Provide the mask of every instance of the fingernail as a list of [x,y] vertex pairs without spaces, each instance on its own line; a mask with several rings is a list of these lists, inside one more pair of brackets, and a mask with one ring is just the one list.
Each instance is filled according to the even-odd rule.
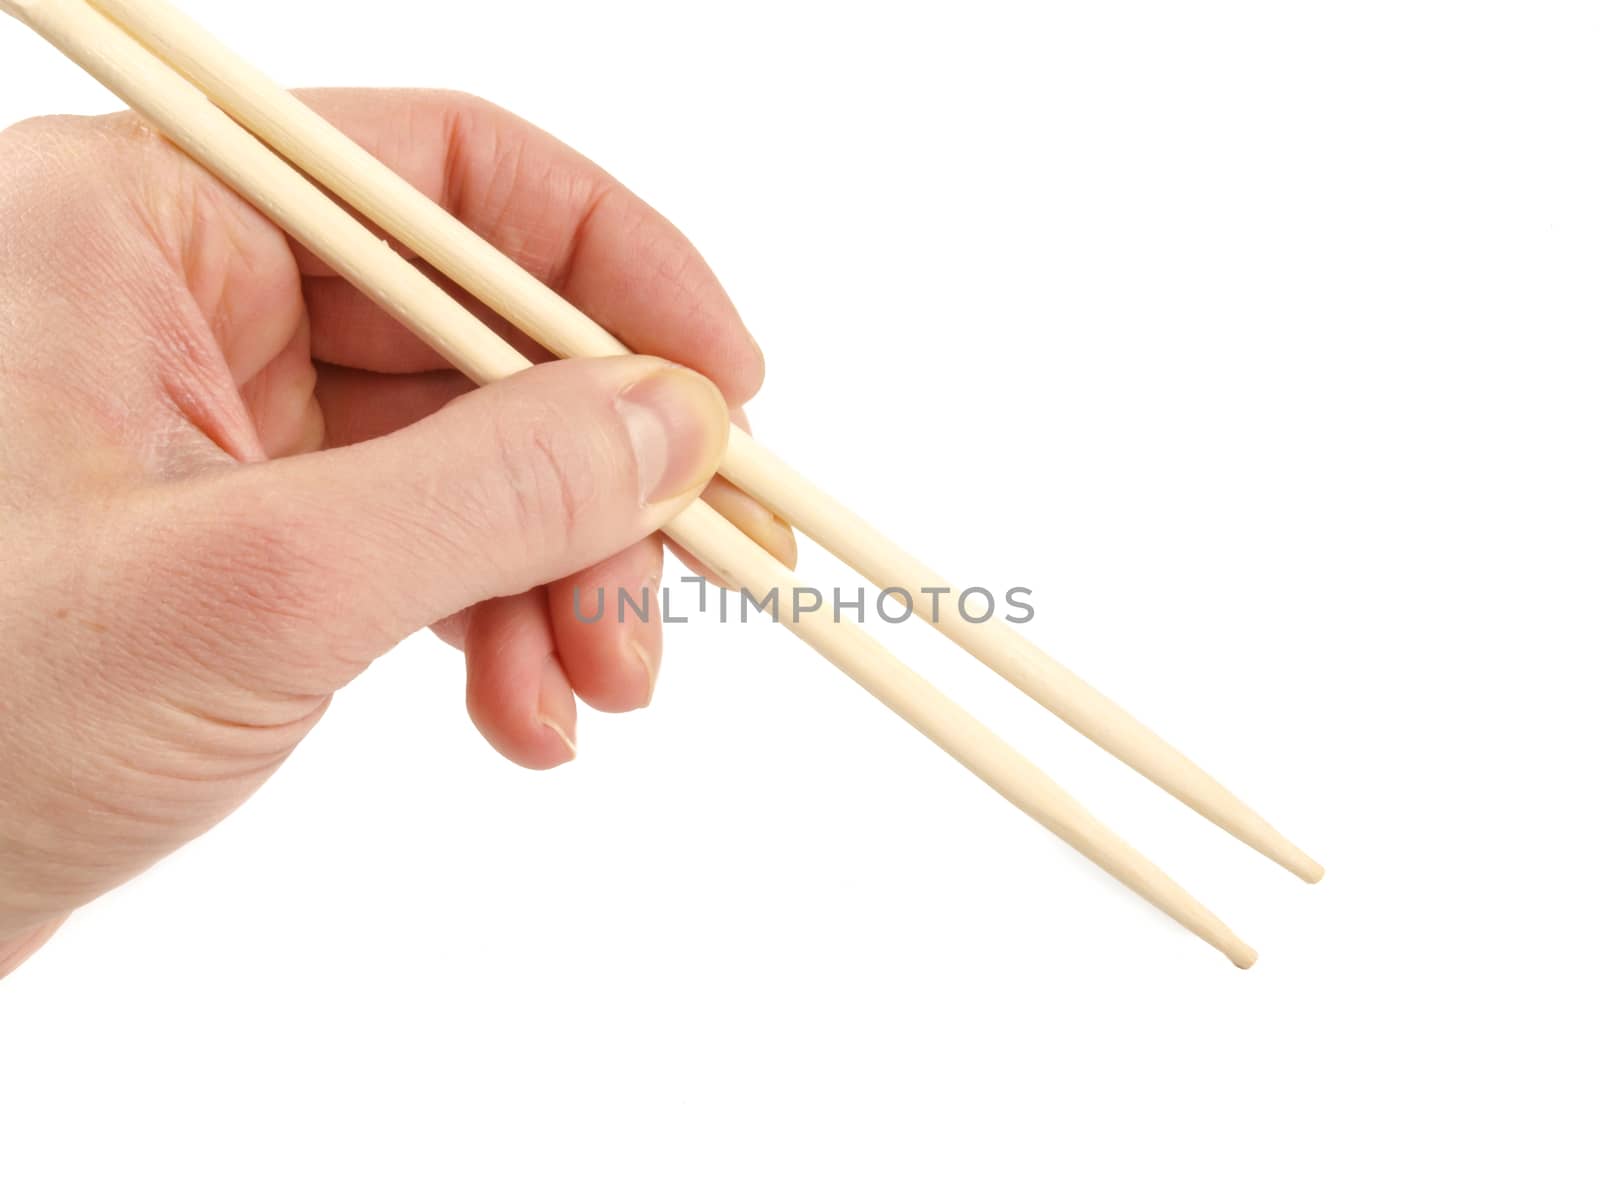
[[664,367],[631,384],[618,395],[617,406],[625,424],[635,457],[641,503],[662,502],[699,488],[712,476],[725,448],[728,422],[726,406],[716,387],[700,375],[679,367]]
[[709,484],[701,498],[781,564],[792,569],[797,564],[797,543],[791,527],[767,508],[719,476]]
[[[630,649],[640,662],[645,672],[647,680],[646,695],[640,707],[647,707],[653,699],[657,681],[658,663],[654,655],[642,642],[631,636],[628,643]],[[645,621],[652,619],[649,615],[659,603],[658,591],[660,583],[660,575],[652,574],[641,582],[640,592],[646,599],[647,607]]]
[[536,713],[539,723],[558,737],[568,749],[569,761],[576,756],[575,733],[570,727],[570,720],[563,707],[554,698],[571,688],[558,659],[552,654],[545,661],[542,672]]
[[656,662],[651,653],[636,642],[630,642],[635,654],[638,654],[638,661],[645,663],[645,704],[639,707],[646,707],[656,696]]
[[540,721],[541,725],[551,731],[558,739],[564,743],[567,749],[569,762],[576,758],[577,749],[573,737],[556,721],[552,719],[541,717]]

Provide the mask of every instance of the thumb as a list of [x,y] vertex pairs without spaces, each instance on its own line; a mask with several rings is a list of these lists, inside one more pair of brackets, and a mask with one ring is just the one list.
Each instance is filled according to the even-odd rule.
[[551,363],[472,392],[419,422],[369,442],[245,467],[216,477],[214,494],[201,497],[204,527],[221,542],[204,569],[221,595],[233,597],[242,648],[266,649],[275,668],[301,658],[306,670],[332,669],[331,691],[405,636],[476,601],[523,592],[602,560],[655,531],[693,500],[715,471],[727,441],[727,409],[715,386],[698,374],[651,357],[616,357]]

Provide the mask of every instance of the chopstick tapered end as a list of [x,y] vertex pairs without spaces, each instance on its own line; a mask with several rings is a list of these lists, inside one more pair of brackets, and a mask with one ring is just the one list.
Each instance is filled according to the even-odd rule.
[[1288,841],[1275,834],[1275,844],[1268,845],[1256,844],[1255,848],[1305,882],[1315,884],[1323,878],[1324,872],[1322,865]]
[[1185,922],[1188,928],[1242,970],[1248,969],[1256,963],[1258,955],[1254,949],[1212,914],[1203,912],[1203,919],[1193,923]]
[[1255,964],[1258,958],[1257,951],[1228,931],[1224,937],[1213,941],[1213,945],[1219,950],[1237,967],[1242,970],[1247,970]]
[[1315,883],[1321,880],[1325,869],[1314,859],[1258,816],[1241,807],[1242,812],[1248,814],[1248,819],[1226,822],[1211,817],[1217,824],[1254,849],[1307,883]]

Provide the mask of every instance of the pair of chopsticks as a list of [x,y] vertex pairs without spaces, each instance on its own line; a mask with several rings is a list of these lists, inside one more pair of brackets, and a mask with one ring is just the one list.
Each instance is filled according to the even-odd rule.
[[[18,17],[114,92],[182,148],[480,385],[518,373],[532,364],[315,185],[320,184],[546,348],[561,357],[628,354],[623,344],[163,0],[0,0],[0,7]],[[761,596],[777,589],[780,622],[997,791],[1120,881],[1244,968],[1256,961],[1255,952],[1163,872],[1092,816],[1037,767],[896,658],[859,627],[794,607],[798,578],[698,499],[664,528],[670,537],[733,587]],[[1103,748],[1236,837],[1311,883],[1322,877],[1322,868],[1200,769],[1075,675],[1035,648],[1004,622],[935,621],[928,598],[951,586],[734,426],[719,473],[881,587],[905,589],[919,616]]]

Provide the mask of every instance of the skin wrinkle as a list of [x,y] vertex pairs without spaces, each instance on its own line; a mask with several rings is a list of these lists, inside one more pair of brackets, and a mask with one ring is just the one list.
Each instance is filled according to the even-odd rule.
[[[88,377],[109,375],[110,364],[145,360],[149,342],[168,346],[172,356],[192,363],[205,344],[187,336],[184,324],[170,314],[179,297],[166,287],[160,270],[125,272],[109,290],[98,264],[148,256],[154,225],[117,219],[117,213],[142,218],[144,204],[134,202],[156,177],[173,175],[149,160],[163,144],[139,137],[141,131],[129,121],[118,121],[134,140],[110,138],[91,120],[73,118],[41,123],[52,149],[46,160],[55,168],[56,182],[45,190],[61,198],[52,210],[47,228],[58,228],[67,213],[80,212],[82,228],[65,240],[66,264],[56,261],[59,250],[43,261],[30,253],[24,257],[38,263],[36,291],[53,270],[68,280],[82,279],[85,287],[65,289],[60,296],[75,323],[87,319],[102,332]],[[80,409],[112,423],[137,460],[171,466],[192,457],[194,442],[183,421],[149,427],[118,402],[122,387],[88,392],[89,404]],[[124,304],[154,314],[159,332],[153,340],[148,332],[137,338],[113,315]],[[106,171],[105,163],[128,164],[125,183]],[[120,381],[125,388],[130,381],[126,374]]]
[[[173,709],[135,704],[129,712],[147,717],[121,731],[120,738],[90,740],[95,753],[77,760],[75,772],[91,821],[104,817],[160,822],[169,818],[148,815],[153,797],[142,799],[143,810],[110,802],[98,781],[104,773],[93,770],[94,756],[107,747],[132,738],[140,762],[153,764],[148,771],[155,777],[171,780],[232,779],[231,770],[206,774],[182,766],[187,761],[203,761],[220,749],[231,750],[230,759],[254,761],[246,773],[266,771],[292,749],[296,724],[301,733],[310,726],[305,713],[279,727],[259,727],[254,740],[265,743],[246,753],[236,736],[228,746],[223,738],[198,736],[192,715],[186,728],[169,720]],[[127,605],[101,603],[101,622],[63,607],[54,611],[39,636],[60,644],[61,619],[72,618],[78,633],[71,639],[83,661],[105,669],[91,672],[87,680],[65,693],[72,705],[62,716],[75,727],[90,724],[105,701],[146,699],[128,692],[129,678],[120,667],[120,655],[104,655],[101,646],[118,644],[114,624]],[[82,604],[95,604],[101,596],[99,589],[81,582],[73,587]],[[129,763],[121,755],[111,760],[116,774],[124,774]],[[61,667],[67,678],[81,678],[69,665]],[[33,661],[51,661],[45,656],[34,656]],[[55,690],[45,685],[45,695]]]
[[[582,242],[584,225],[612,185],[608,178],[581,184],[559,174],[549,157],[529,158],[534,145],[525,137],[510,138],[513,149],[509,156],[504,152],[506,112],[467,96],[448,118],[446,171],[441,185],[449,207],[477,232],[494,229],[498,247],[559,293],[565,288],[575,250]],[[560,191],[564,203],[541,206],[559,211],[578,210],[576,222],[563,231],[553,230],[531,210],[529,222],[507,222],[519,196],[547,196]],[[468,163],[492,163],[488,176],[468,168]]]
[[[148,207],[150,220],[171,226],[163,244],[179,247],[171,261],[181,286],[170,280],[144,299],[153,320],[173,332],[165,365],[164,389],[178,412],[229,457],[245,462],[266,458],[255,424],[220,399],[278,357],[291,342],[302,312],[292,257],[280,233],[184,161],[175,182],[180,203]],[[241,314],[229,297],[241,295],[240,279],[261,296]],[[236,329],[243,327],[256,347],[244,355]]]
[[612,187],[602,185],[591,192],[571,232],[565,254],[549,268],[548,285],[559,294],[565,294],[570,282],[573,271],[585,246],[596,217],[613,194]]
[[279,354],[239,386],[239,394],[252,419],[262,459],[314,451],[322,447],[326,439],[325,415],[317,399],[318,371],[309,354],[311,332],[309,315],[302,309],[295,331]]
[[222,205],[214,190],[191,188],[190,230],[185,236],[184,279],[199,311],[203,314],[227,360],[234,384],[242,384],[260,371],[288,346],[303,318],[298,275],[286,242],[259,229],[247,231],[240,226],[245,215],[233,204]]
[[[141,673],[173,673],[216,680],[220,693],[211,703],[210,721],[219,727],[239,729],[285,729],[300,722],[326,702],[326,696],[304,691],[273,689],[271,678],[252,661],[241,658],[232,648],[240,638],[242,622],[255,627],[261,619],[254,611],[241,610],[237,594],[220,601],[209,588],[203,595],[182,595],[186,617],[180,624],[157,624],[136,636],[134,657]],[[192,715],[199,711],[192,702],[185,703],[168,688],[150,695],[172,710]],[[278,669],[291,669],[297,665],[289,652]],[[353,678],[361,666],[355,662],[343,664]],[[198,575],[193,582],[203,588],[209,580]]]
[[[119,773],[107,773],[101,749],[121,739],[101,735],[115,731],[103,729],[86,700],[81,700],[65,714],[83,732],[94,751],[74,756],[63,779],[53,786],[28,790],[0,789],[5,801],[0,807],[0,850],[46,860],[58,873],[72,874],[75,865],[92,870],[120,860],[123,853],[139,854],[160,822],[146,807],[133,814],[119,812],[105,801],[106,792],[122,793],[126,787]],[[70,806],[60,802],[67,795],[78,799]]]
[[[317,665],[298,662],[293,651],[339,601],[339,575],[316,550],[316,522],[311,512],[299,518],[260,520],[225,510],[225,517],[203,541],[193,593],[184,609],[189,618],[170,632],[175,645],[202,642],[205,655],[214,663],[230,663],[236,655],[234,647],[243,626],[252,636],[286,647],[285,667],[295,670]],[[261,667],[246,651],[247,659],[236,668],[242,677],[261,676]]]
[[[548,534],[553,526],[557,533],[555,553],[564,558],[570,553],[580,526],[581,496],[588,493],[587,481],[577,480],[560,447],[536,429],[528,440],[526,450],[527,458],[510,452],[512,448],[508,441],[502,440],[501,447],[508,468],[503,477],[511,482],[523,528],[541,528]],[[538,465],[534,471],[527,471],[526,463],[530,460]]]
[[[154,460],[171,462],[175,473],[198,449],[186,429],[199,428],[214,445],[233,458],[249,460],[265,457],[251,426],[214,398],[231,391],[220,376],[236,383],[249,378],[278,355],[291,340],[299,320],[298,279],[284,236],[193,164],[177,154],[140,120],[124,116],[111,119],[127,127],[127,138],[111,138],[99,130],[87,130],[89,139],[110,143],[102,153],[128,161],[119,194],[146,234],[126,248],[142,256],[148,247],[165,248],[172,275],[153,270],[127,279],[135,303],[162,334],[159,342],[168,350],[164,390],[185,420],[169,439],[149,442],[145,449]],[[235,328],[241,326],[262,346],[238,364],[229,360],[228,350],[239,351]],[[260,298],[244,313],[237,313],[229,295],[253,294]],[[93,172],[92,187],[106,192],[104,170]],[[84,122],[74,121],[67,136],[81,141]],[[249,281],[250,292],[240,293],[239,280]],[[271,324],[262,319],[280,313]]]
[[[486,227],[500,230],[508,243],[520,246],[524,244],[518,235],[521,222],[511,219],[518,199],[523,192],[525,145],[519,140],[506,149],[491,121],[488,135],[478,152],[495,165],[488,177],[475,182],[478,197],[475,203],[461,206],[482,215],[481,223]],[[459,131],[461,122],[453,123]],[[457,189],[458,195],[464,190],[464,186]]]

